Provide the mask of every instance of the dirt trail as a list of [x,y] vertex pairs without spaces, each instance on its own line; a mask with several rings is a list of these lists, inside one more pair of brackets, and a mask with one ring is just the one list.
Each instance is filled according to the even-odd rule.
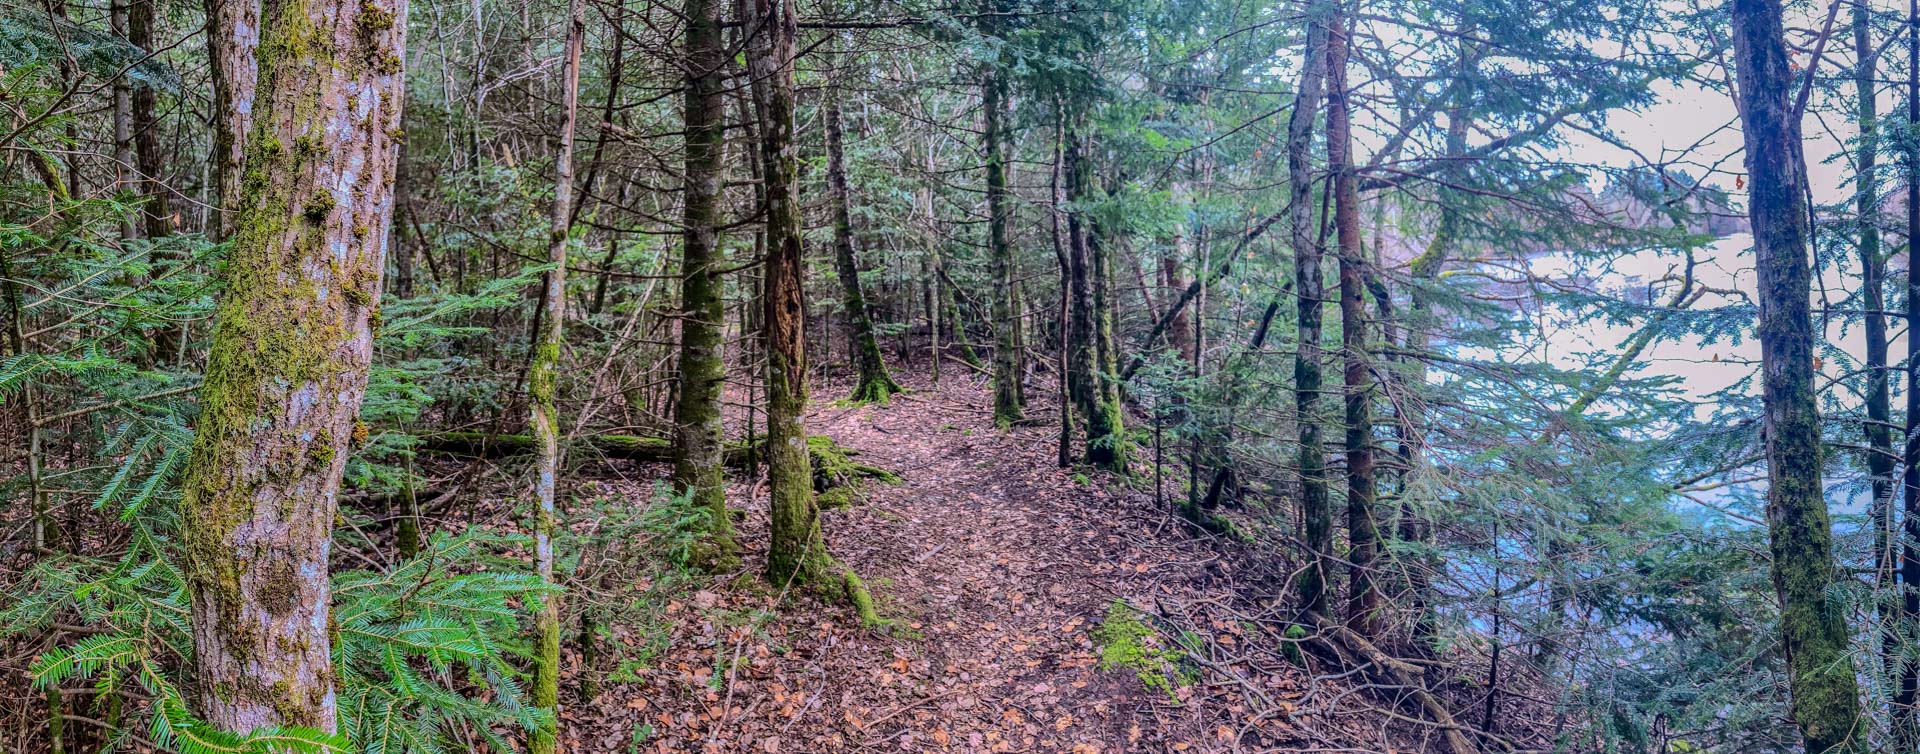
[[[892,637],[863,629],[839,606],[790,599],[772,618],[756,622],[738,616],[771,598],[739,581],[693,595],[671,649],[639,683],[621,685],[567,713],[575,751],[845,752],[849,751],[1092,752],[1206,750],[1199,725],[1174,724],[1182,716],[1169,692],[1147,689],[1131,673],[1099,671],[1091,634],[1116,598],[1151,607],[1157,594],[1183,593],[1205,579],[1210,554],[1185,540],[1180,526],[1138,492],[1111,493],[1055,467],[1052,428],[992,430],[984,390],[951,377],[937,391],[922,383],[887,407],[842,408],[819,403],[808,427],[862,453],[862,460],[901,472],[901,486],[869,485],[863,502],[825,515],[829,548],[864,576],[886,614],[911,631]],[[759,494],[742,529],[753,569],[764,540],[764,494]],[[837,385],[816,393],[837,396]]]

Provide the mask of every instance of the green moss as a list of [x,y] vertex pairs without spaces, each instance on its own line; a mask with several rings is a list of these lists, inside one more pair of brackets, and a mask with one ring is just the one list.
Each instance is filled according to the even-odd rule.
[[1282,654],[1290,663],[1301,667],[1305,667],[1305,658],[1298,644],[1308,637],[1308,631],[1303,625],[1295,624],[1289,626],[1284,633],[1285,641],[1281,646]]
[[823,510],[832,510],[849,507],[858,500],[850,487],[843,486],[831,488],[816,495],[817,504]]
[[359,28],[366,32],[380,32],[392,29],[395,23],[395,14],[370,2],[363,1],[360,7]]
[[813,466],[816,492],[834,488],[855,485],[861,479],[874,479],[890,485],[901,484],[903,480],[898,474],[879,467],[854,461],[857,451],[841,446],[830,437],[819,435],[809,436],[807,444],[810,458]]
[[1196,681],[1194,672],[1183,663],[1184,655],[1178,650],[1160,647],[1158,633],[1142,619],[1142,613],[1121,600],[1114,600],[1101,624],[1093,632],[1092,637],[1099,654],[1098,668],[1104,671],[1131,671],[1146,688],[1162,692],[1174,699],[1176,689]]
[[324,221],[336,207],[336,200],[330,191],[323,189],[318,191],[305,202],[302,209],[302,215],[309,222],[318,224]]

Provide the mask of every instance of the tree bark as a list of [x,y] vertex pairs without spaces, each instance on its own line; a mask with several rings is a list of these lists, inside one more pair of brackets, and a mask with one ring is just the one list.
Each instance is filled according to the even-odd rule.
[[[156,112],[156,94],[149,85],[133,85],[130,95],[132,138],[140,192],[143,197],[142,215],[144,236],[148,238],[159,238],[172,234],[172,222],[167,184],[162,175],[164,171]],[[129,0],[131,4],[127,8],[129,42],[144,51],[153,51],[155,42],[155,5],[160,0]]]
[[985,122],[984,137],[990,256],[992,267],[996,345],[993,357],[994,421],[1003,430],[1024,419],[1024,401],[1019,365],[1020,350],[1016,340],[1015,295],[1013,254],[1009,236],[1012,219],[1012,205],[1008,186],[1006,156],[1007,85],[1004,71],[996,63],[987,65],[981,87]]
[[1866,751],[1844,612],[1831,607],[1828,593],[1836,581],[1829,516],[1823,496],[1820,433],[1815,394],[1814,333],[1810,308],[1807,184],[1799,118],[1791,100],[1794,76],[1790,69],[1779,0],[1732,0],[1730,4],[1738,95],[1750,189],[1748,208],[1755,244],[1763,386],[1764,432],[1769,478],[1767,514],[1773,583],[1781,606],[1782,639],[1787,659],[1792,716],[1802,733],[1807,751],[1841,753]]
[[1324,357],[1321,348],[1324,284],[1320,269],[1321,253],[1313,226],[1312,183],[1312,153],[1314,125],[1320,106],[1326,68],[1327,6],[1324,2],[1311,5],[1301,75],[1289,121],[1287,142],[1290,191],[1289,236],[1294,255],[1296,300],[1297,352],[1294,367],[1295,398],[1298,432],[1297,466],[1300,477],[1300,507],[1309,560],[1298,581],[1301,610],[1309,616],[1326,616],[1333,550],[1333,525],[1325,475],[1325,458],[1319,419]]
[[[1859,142],[1856,155],[1855,204],[1859,235],[1856,248],[1860,259],[1865,341],[1865,400],[1868,423],[1865,428],[1866,460],[1871,489],[1870,518],[1874,527],[1874,559],[1877,588],[1885,595],[1894,594],[1898,586],[1893,527],[1895,519],[1892,510],[1895,476],[1888,357],[1887,320],[1884,311],[1886,263],[1881,250],[1879,198],[1876,82],[1877,57],[1871,41],[1871,10],[1863,3],[1852,7],[1852,31],[1856,57],[1854,74]],[[1898,626],[1892,609],[1881,609],[1880,641],[1885,668],[1898,669],[1896,633]]]
[[1088,420],[1087,460],[1090,465],[1117,474],[1126,474],[1130,465],[1131,443],[1125,430],[1119,383],[1115,376],[1118,370],[1117,338],[1115,333],[1112,258],[1105,231],[1096,220],[1089,217],[1086,246],[1089,251],[1094,333],[1096,415]]
[[676,404],[673,483],[677,493],[690,496],[693,505],[708,512],[707,532],[715,566],[732,560],[737,550],[726,508],[721,403],[725,374],[723,359],[724,287],[717,270],[722,260],[718,247],[724,166],[726,53],[723,49],[718,0],[687,0],[686,63],[688,70],[684,111],[686,138],[681,275],[681,329],[679,349],[679,399]]
[[[554,541],[557,529],[558,478],[561,468],[561,450],[556,400],[566,315],[566,271],[572,212],[574,177],[573,160],[578,104],[579,75],[585,34],[584,0],[568,1],[568,22],[561,76],[562,111],[554,165],[554,196],[551,208],[547,261],[553,268],[546,273],[539,333],[528,372],[530,427],[538,446],[534,492],[537,505],[534,528],[537,570],[544,583],[556,584]],[[535,706],[557,714],[561,624],[559,595],[540,596],[536,623],[537,653],[532,701]],[[534,754],[552,754],[557,746],[556,723],[545,723],[532,733],[530,751]]]
[[[1920,360],[1911,355],[1920,343],[1920,334],[1911,325],[1920,321],[1920,276],[1915,275],[1910,262],[1907,283],[1908,362],[1902,485],[1903,503],[1901,537],[1902,634],[1905,641],[1912,641],[1920,629],[1920,391]],[[1904,751],[1920,750],[1920,661],[1908,658],[1901,665],[1895,699],[1895,738]],[[1920,64],[1920,0],[1911,0],[1908,15],[1909,50],[1907,128],[1920,127],[1920,70],[1913,67]],[[1904,156],[1906,173],[1907,229],[1909,240],[1920,234],[1920,145],[1908,140]]]
[[758,95],[762,176],[766,192],[765,212],[768,236],[762,323],[767,354],[767,456],[770,492],[771,542],[768,559],[768,579],[779,586],[824,580],[830,560],[821,537],[819,513],[813,494],[803,418],[807,400],[804,279],[800,207],[796,190],[797,164],[794,141],[794,76],[792,64],[797,28],[792,0],[751,0],[754,15],[749,60],[753,77],[764,84]]
[[[183,483],[184,542],[192,606],[197,701],[202,718],[221,729],[242,733],[269,726],[298,726],[334,732],[336,708],[330,659],[328,555],[339,486],[353,439],[363,431],[356,418],[367,384],[372,338],[369,320],[380,293],[402,98],[405,0],[317,0],[307,3],[270,6],[259,76],[264,109],[250,142],[246,185],[208,363],[194,447]],[[330,55],[301,53],[324,41]]]
[[257,81],[256,54],[260,41],[260,4],[254,0],[205,0],[207,42],[213,93],[213,144],[210,156],[217,193],[217,205],[209,214],[208,231],[211,238],[221,240],[232,234],[240,207],[242,186],[246,163],[246,141],[252,127]]
[[1350,95],[1346,85],[1350,26],[1337,15],[1329,25],[1327,48],[1327,139],[1339,264],[1341,322],[1344,363],[1344,400],[1349,579],[1346,625],[1362,637],[1371,640],[1380,634],[1382,597],[1374,582],[1380,547],[1375,508],[1376,488],[1372,434],[1369,315],[1365,303],[1365,260],[1357,186],[1351,152]]
[[842,122],[842,105],[838,91],[830,91],[825,104],[825,121],[828,163],[829,196],[832,210],[834,258],[853,342],[852,354],[857,370],[857,381],[849,400],[855,403],[885,403],[901,389],[889,374],[875,336],[872,318],[859,276],[859,269],[855,254]]

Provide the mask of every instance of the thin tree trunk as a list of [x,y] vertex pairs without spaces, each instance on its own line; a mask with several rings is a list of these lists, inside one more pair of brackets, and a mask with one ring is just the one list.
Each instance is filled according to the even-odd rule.
[[[138,196],[144,192],[144,182],[139,178],[133,144],[133,82],[130,76],[116,76],[112,83],[113,101],[112,113],[114,194],[124,197],[128,195]],[[141,0],[111,0],[109,22],[113,34],[124,39],[131,37],[131,15],[129,3]],[[123,240],[139,238],[145,226],[133,217],[123,219],[120,236]]]
[[676,436],[673,481],[677,493],[690,496],[693,505],[708,512],[707,533],[716,567],[732,560],[736,553],[725,497],[721,403],[725,374],[723,354],[724,282],[716,270],[722,260],[718,246],[724,164],[726,55],[722,43],[717,0],[687,0],[686,62],[688,72],[684,114],[686,137],[681,274],[681,332],[679,356],[679,395],[675,416]]
[[824,108],[828,163],[827,172],[833,227],[834,258],[852,339],[852,357],[857,369],[857,381],[849,400],[855,403],[885,403],[902,389],[889,374],[875,336],[872,317],[859,276],[859,269],[855,255],[842,121],[842,105],[838,91],[828,92]]
[[1349,55],[1349,23],[1337,15],[1329,25],[1327,49],[1327,138],[1339,263],[1341,323],[1344,358],[1345,450],[1346,455],[1349,583],[1346,625],[1368,641],[1379,636],[1383,598],[1374,583],[1380,548],[1375,508],[1375,477],[1372,435],[1369,317],[1365,302],[1365,261],[1357,187],[1351,151],[1349,100],[1346,69]]
[[[543,583],[556,584],[554,541],[557,530],[558,479],[561,468],[559,421],[556,403],[559,367],[564,343],[566,308],[566,271],[574,189],[573,163],[580,69],[585,32],[584,0],[570,0],[561,78],[562,109],[554,167],[554,198],[551,208],[547,261],[553,268],[546,273],[540,325],[527,376],[531,431],[538,447],[534,492],[537,504],[534,527],[537,569]],[[541,597],[536,621],[537,653],[532,699],[534,706],[557,713],[561,625],[560,596],[551,594]],[[534,754],[553,754],[557,745],[557,720],[532,732],[530,751]]]
[[[1407,491],[1418,487],[1416,480],[1423,474],[1426,419],[1424,398],[1417,393],[1428,381],[1424,353],[1428,347],[1433,315],[1431,297],[1424,288],[1435,283],[1458,243],[1461,219],[1460,209],[1443,197],[1440,201],[1440,218],[1427,248],[1409,264],[1414,283],[1408,293],[1410,314],[1404,338],[1406,357],[1404,384],[1410,386],[1400,412],[1398,453],[1404,469],[1400,491],[1400,539],[1419,548],[1408,559],[1406,574],[1413,618],[1411,636],[1414,647],[1423,653],[1430,650],[1438,624],[1433,610],[1432,577],[1441,565],[1428,553],[1434,531],[1427,512],[1416,506]],[[1456,159],[1465,153],[1470,121],[1464,92],[1448,111],[1447,155]],[[1457,185],[1463,178],[1449,176],[1446,181]]]
[[1087,459],[1089,465],[1119,474],[1128,473],[1132,445],[1124,428],[1124,414],[1120,399],[1120,383],[1116,378],[1118,357],[1114,318],[1113,254],[1107,242],[1106,230],[1090,216],[1086,235],[1091,267],[1094,333],[1096,413],[1088,422],[1089,433]]
[[[1815,393],[1814,334],[1810,309],[1807,185],[1799,116],[1792,103],[1793,76],[1785,43],[1779,0],[1733,0],[1730,4],[1738,94],[1750,188],[1748,209],[1755,243],[1764,410],[1763,424],[1769,479],[1767,514],[1774,586],[1781,605],[1781,633],[1788,665],[1791,713],[1804,738],[1807,751],[1841,754],[1866,751],[1844,611],[1832,609],[1829,594],[1836,581],[1829,516],[1823,495],[1820,432]],[[1909,504],[1920,491],[1920,477],[1909,468]],[[1920,437],[1909,436],[1909,459],[1920,449]]]
[[1062,205],[1062,180],[1064,169],[1064,122],[1062,116],[1056,112],[1053,157],[1050,175],[1049,214],[1051,239],[1059,268],[1058,339],[1058,371],[1057,378],[1059,431],[1057,441],[1057,466],[1068,469],[1072,463],[1072,438],[1073,432],[1070,353],[1072,346],[1070,339],[1072,265],[1061,227]]
[[[1884,312],[1887,263],[1880,250],[1880,114],[1874,100],[1874,74],[1878,65],[1872,38],[1872,10],[1865,3],[1853,5],[1853,51],[1857,60],[1852,76],[1861,139],[1855,162],[1855,214],[1860,225],[1860,290],[1866,313],[1866,471],[1874,497],[1867,510],[1874,525],[1874,582],[1883,595],[1893,595],[1898,586],[1893,548],[1893,404],[1887,382],[1887,316]],[[1897,669],[1895,632],[1900,623],[1893,619],[1893,610],[1881,609],[1880,641],[1886,670]]]
[[1024,399],[1019,371],[1019,347],[1016,341],[1015,296],[1012,250],[1009,236],[1012,219],[1012,208],[1007,176],[1006,151],[1007,86],[1004,73],[998,63],[985,66],[985,76],[981,86],[985,122],[984,137],[990,256],[993,280],[993,310],[996,338],[993,370],[994,402],[993,413],[995,424],[1005,429],[1024,419]]
[[[340,482],[353,438],[365,431],[356,421],[368,378],[372,339],[370,320],[380,294],[402,103],[405,0],[323,0],[268,8],[267,52],[260,62],[261,113],[247,170],[263,178],[246,188],[209,358],[195,442],[182,486],[183,534],[191,599],[199,715],[224,731],[245,732],[268,726],[298,726],[333,732],[337,717],[330,660],[328,554]],[[336,42],[331,57],[292,55],[315,30]],[[340,124],[314,132],[314,123]]]
[[[142,210],[144,236],[148,238],[159,238],[172,234],[172,221],[167,183],[163,180],[162,154],[159,138],[156,95],[151,86],[137,85],[130,88],[130,125],[140,192],[144,199]],[[129,42],[143,50],[155,50],[155,5],[160,0],[131,0],[127,9]]]
[[1290,242],[1294,253],[1298,340],[1294,374],[1298,437],[1297,464],[1300,477],[1300,506],[1309,560],[1299,579],[1301,610],[1308,615],[1327,615],[1327,594],[1331,581],[1333,525],[1325,475],[1325,458],[1318,415],[1323,382],[1321,337],[1324,284],[1320,269],[1321,253],[1313,229],[1313,209],[1311,203],[1313,129],[1318,115],[1326,67],[1327,28],[1326,23],[1327,3],[1310,5],[1307,38],[1299,84],[1289,121],[1287,142],[1290,190]]
[[[1911,644],[1920,633],[1920,391],[1920,360],[1911,355],[1920,343],[1920,335],[1911,324],[1920,321],[1920,275],[1915,275],[1910,262],[1907,284],[1908,357],[1902,478],[1901,573],[1902,598],[1900,641]],[[1920,662],[1908,657],[1902,664],[1895,701],[1895,737],[1902,751],[1920,749]],[[1910,130],[1920,126],[1920,70],[1914,67],[1920,64],[1920,0],[1911,0],[1907,22],[1909,57],[1906,124]],[[1909,240],[1920,234],[1920,145],[1908,139],[1904,156],[1906,176],[1907,228]]]

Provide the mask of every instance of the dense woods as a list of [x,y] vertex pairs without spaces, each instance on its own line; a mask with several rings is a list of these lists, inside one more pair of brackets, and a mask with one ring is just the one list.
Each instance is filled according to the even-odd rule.
[[0,750],[12,752],[1072,752],[1920,752],[1920,333],[1910,243],[1920,225],[1920,6],[1881,0],[1286,0],[1025,0],[842,2],[811,0],[0,0]]

